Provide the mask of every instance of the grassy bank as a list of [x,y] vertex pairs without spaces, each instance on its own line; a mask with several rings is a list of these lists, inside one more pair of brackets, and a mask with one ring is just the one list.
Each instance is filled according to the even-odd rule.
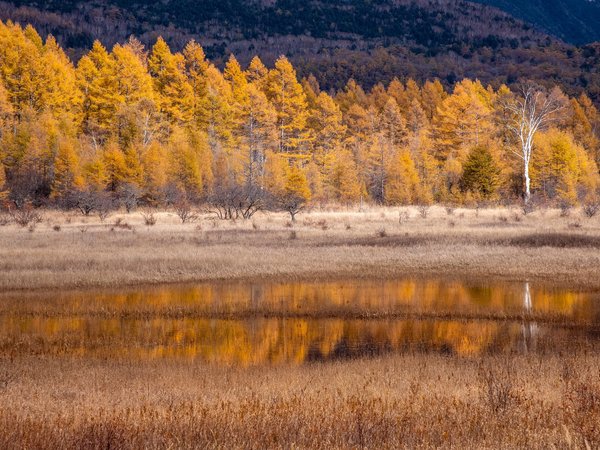
[[331,448],[582,448],[596,448],[600,443],[600,358],[580,353],[567,358],[554,356],[461,358],[417,354],[299,366],[261,367],[245,370],[201,364],[169,362],[119,362],[73,359],[25,359],[2,360],[0,364],[0,447],[5,448]]
[[43,212],[41,222],[34,227],[21,227],[14,223],[0,225],[0,291],[89,287],[101,287],[210,280],[321,279],[351,277],[390,277],[406,275],[489,277],[569,283],[574,286],[600,287],[600,217],[589,219],[575,209],[568,217],[561,217],[559,210],[539,210],[525,217],[519,209],[457,210],[449,212],[440,207],[433,207],[424,218],[417,208],[372,208],[361,212],[356,210],[315,211],[302,214],[294,225],[284,214],[258,214],[250,221],[219,221],[208,215],[201,215],[193,222],[182,224],[174,212],[155,213],[156,224],[148,227],[140,213],[114,214],[103,221],[97,218],[52,211]]

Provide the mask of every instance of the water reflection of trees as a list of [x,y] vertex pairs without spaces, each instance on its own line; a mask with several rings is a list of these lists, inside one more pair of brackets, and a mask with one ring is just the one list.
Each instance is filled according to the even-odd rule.
[[523,308],[524,318],[521,326],[522,332],[522,342],[521,349],[524,353],[528,353],[530,351],[534,351],[536,346],[539,329],[538,324],[530,317],[534,310],[533,297],[529,281],[523,284]]
[[[469,285],[456,282],[410,280],[389,282],[301,284],[254,284],[204,285],[113,294],[103,293],[91,297],[86,294],[74,294],[46,301],[45,306],[34,299],[24,307],[22,303],[12,309],[5,304],[0,319],[0,348],[5,352],[18,350],[25,353],[76,354],[104,357],[199,359],[219,363],[244,365],[294,363],[316,360],[329,360],[409,351],[446,353],[467,356],[496,352],[535,351],[537,346],[550,349],[557,342],[573,341],[573,330],[558,330],[540,326],[527,317],[535,311],[555,312],[576,318],[595,313],[593,299],[589,294],[564,292],[522,284]],[[183,311],[229,311],[258,309],[278,311],[314,311],[352,308],[364,311],[392,311],[401,308],[412,308],[422,311],[509,311],[523,314],[523,321],[409,320],[348,320],[341,318],[249,318],[245,320],[220,320],[200,317],[177,318],[161,313],[179,308]],[[119,315],[130,310],[155,312],[149,318]],[[93,315],[98,310],[110,311],[109,317]]]
[[[208,283],[191,286],[158,288],[120,292],[93,292],[65,294],[52,297],[4,302],[0,307],[0,312],[12,309],[48,313],[55,311],[66,311],[74,314],[98,311],[109,311],[117,313],[130,310],[159,312],[176,310],[205,312],[268,311],[317,312],[325,310],[395,311],[405,309],[416,309],[424,311],[449,311],[453,312],[476,311],[491,312],[496,311],[521,313],[523,309],[523,285],[519,283],[464,283],[456,281],[407,279],[396,281],[372,281],[308,283],[264,283],[260,284],[238,283]],[[535,311],[590,317],[598,308],[590,300],[590,294],[531,285],[531,292],[535,299]]]
[[[289,319],[255,319],[244,321],[232,320],[188,319],[175,320],[157,319],[149,320],[34,318],[12,320],[0,319],[2,327],[1,341],[4,349],[19,338],[24,352],[62,354],[77,354],[102,357],[155,358],[178,358],[199,359],[219,363],[247,365],[289,363],[367,356],[408,351],[445,353],[468,356],[486,353],[513,352],[521,349],[524,342],[530,345],[529,337],[523,334],[523,325],[516,322],[470,321],[421,321],[417,320],[383,321],[329,319],[321,320]],[[555,333],[568,333],[564,330]]]

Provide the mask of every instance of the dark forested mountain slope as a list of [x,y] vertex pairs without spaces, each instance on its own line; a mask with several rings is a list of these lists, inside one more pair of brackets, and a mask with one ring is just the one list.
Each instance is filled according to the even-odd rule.
[[342,0],[326,1],[304,0],[165,0],[158,2],[150,0],[99,0],[88,2],[73,0],[52,0],[46,1],[16,0],[12,2],[0,2],[0,19],[32,24],[43,34],[53,34],[75,59],[97,39],[109,46],[134,34],[149,46],[161,34],[174,49],[181,49],[188,40],[194,38],[203,45],[209,57],[219,63],[232,52],[244,63],[257,53],[268,64],[281,54],[287,54],[303,76],[313,72],[324,88],[340,88],[352,77],[368,87],[380,81],[385,82],[396,76],[421,79],[437,77],[448,85],[464,77],[478,78],[487,83],[513,83],[524,77],[537,79],[547,83],[561,83],[571,95],[585,88],[593,98],[600,99],[600,77],[597,73],[600,59],[600,44],[577,47],[559,40],[495,8],[463,0]]
[[600,40],[600,1],[594,0],[473,0],[481,3],[495,6],[544,30],[551,34],[573,44],[584,44]]

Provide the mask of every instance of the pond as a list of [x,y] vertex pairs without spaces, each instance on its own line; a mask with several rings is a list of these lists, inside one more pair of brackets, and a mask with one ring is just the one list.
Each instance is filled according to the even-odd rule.
[[524,282],[474,282],[432,279],[385,280],[363,280],[302,283],[207,283],[132,289],[40,294],[23,294],[0,297],[0,352],[5,355],[44,355],[128,359],[171,359],[200,360],[217,364],[248,366],[266,364],[296,364],[406,352],[430,352],[467,357],[498,353],[551,353],[567,352],[575,347],[595,348],[600,341],[600,293],[570,290]]

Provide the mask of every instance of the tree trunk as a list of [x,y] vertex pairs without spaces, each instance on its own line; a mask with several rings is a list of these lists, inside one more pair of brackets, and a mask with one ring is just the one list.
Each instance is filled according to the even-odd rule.
[[528,204],[530,200],[531,196],[530,186],[531,184],[529,172],[529,161],[526,160],[524,164],[524,169],[525,187],[525,191],[524,200],[526,204]]

